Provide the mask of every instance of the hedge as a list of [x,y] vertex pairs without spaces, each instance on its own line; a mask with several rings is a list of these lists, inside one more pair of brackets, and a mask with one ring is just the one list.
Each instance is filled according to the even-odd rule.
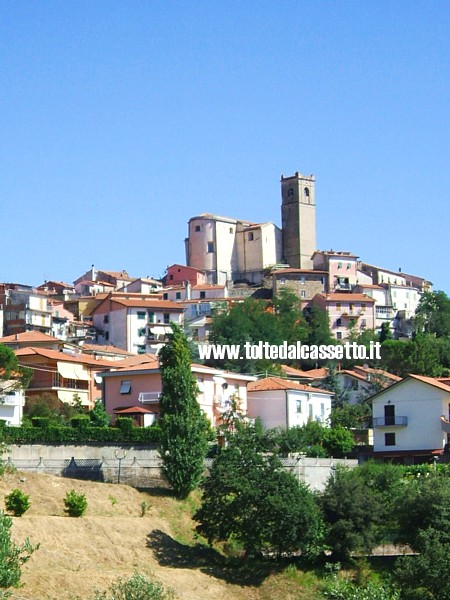
[[146,427],[144,428],[134,427],[130,430],[113,427],[73,427],[53,425],[41,427],[11,427],[7,426],[0,429],[0,442],[7,444],[53,443],[77,443],[100,442],[123,443],[151,444],[158,443],[160,438],[160,430],[159,426]]

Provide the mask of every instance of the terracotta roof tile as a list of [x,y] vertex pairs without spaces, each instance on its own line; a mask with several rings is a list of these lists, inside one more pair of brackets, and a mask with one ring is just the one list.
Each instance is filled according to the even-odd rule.
[[319,388],[315,388],[286,379],[278,377],[270,377],[258,380],[247,385],[247,392],[262,391],[284,390],[305,391],[311,393],[319,393],[333,395],[333,393],[328,390],[324,390]]

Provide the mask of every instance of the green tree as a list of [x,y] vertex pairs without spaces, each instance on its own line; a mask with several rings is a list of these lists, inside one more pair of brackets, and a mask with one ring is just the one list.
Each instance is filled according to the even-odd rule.
[[326,526],[326,540],[332,552],[333,558],[340,560],[349,560],[353,552],[362,552],[369,554],[374,546],[382,540],[382,530],[381,526],[384,513],[383,508],[382,497],[374,490],[367,487],[362,478],[358,476],[357,469],[351,470],[343,468],[337,468],[333,476],[329,479],[321,498],[321,502]]
[[389,339],[392,339],[392,333],[390,328],[390,324],[387,322],[383,322],[381,328],[379,336],[379,342],[382,343]]
[[11,592],[5,591],[10,588],[19,586],[21,575],[21,566],[28,561],[34,551],[38,549],[39,545],[32,546],[28,537],[22,545],[16,545],[11,539],[11,535],[12,519],[0,511],[0,588],[3,592],[2,598],[7,598],[11,596]]
[[[289,345],[307,339],[307,330],[298,298],[291,291],[286,291],[273,299],[272,304],[265,301],[248,298],[242,302],[233,304],[228,311],[224,308],[216,312],[213,316],[210,338],[211,343],[221,345],[228,344],[239,345],[242,349],[246,343],[256,344],[260,342],[267,342],[274,345],[280,345],[286,341]],[[267,359],[248,359],[245,357],[234,360],[226,359],[210,359],[207,363],[213,366],[246,373],[268,373],[277,374],[281,371],[278,365]]]
[[168,343],[160,351],[160,364],[162,384],[162,395],[160,401],[160,411],[161,417],[159,422],[161,430],[160,454],[163,462],[162,472],[178,498],[186,498],[191,491],[197,487],[202,477],[204,466],[204,459],[207,453],[208,433],[209,429],[207,419],[202,413],[197,400],[198,389],[196,381],[192,374],[191,368],[189,342],[183,332],[177,325],[173,324]]
[[305,314],[306,321],[308,328],[308,345],[324,345],[335,344],[336,342],[331,332],[329,319],[327,311],[317,303],[313,303],[310,309]]
[[412,340],[386,340],[381,347],[382,364],[384,369],[401,377],[406,377],[409,373],[434,377],[439,377],[442,373],[443,368],[441,363],[440,348],[440,341],[430,334],[417,334]]
[[106,427],[109,425],[111,417],[105,410],[102,400],[98,399],[95,402],[94,407],[88,414],[91,422],[93,426],[100,427]]
[[448,600],[450,596],[450,580],[448,576],[450,569],[450,545],[447,540],[443,539],[443,532],[431,528],[421,531],[417,539],[421,552],[415,556],[407,557],[402,557],[396,561],[394,576],[396,584],[400,587],[402,600]]
[[424,474],[419,474],[413,479],[406,480],[402,493],[397,499],[395,509],[398,525],[398,542],[407,544],[414,550],[421,552],[421,533],[429,529],[434,529],[443,532],[441,541],[450,544],[450,533],[448,525],[450,518],[450,481],[448,477],[429,472]]
[[3,344],[0,344],[0,396],[10,393],[10,392],[21,388],[26,389],[32,377],[32,370],[28,368],[20,366],[16,355],[11,349]]
[[423,293],[420,299],[418,307],[416,311],[415,326],[416,331],[421,332],[429,333],[437,337],[450,337],[450,298],[442,291],[428,291]]
[[193,518],[198,521],[197,532],[206,537],[209,543],[234,539],[242,545],[247,555],[266,551],[278,554],[300,550],[304,553],[316,553],[321,542],[321,519],[311,491],[283,469],[281,463],[274,455],[265,455],[258,448],[261,441],[253,427],[248,425],[239,425],[236,434],[230,438],[227,447],[223,449],[213,463],[210,474],[202,486],[204,502]]

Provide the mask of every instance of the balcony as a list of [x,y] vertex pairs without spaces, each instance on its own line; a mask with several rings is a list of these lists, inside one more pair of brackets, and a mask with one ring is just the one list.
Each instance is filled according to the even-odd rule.
[[141,392],[138,397],[138,401],[142,403],[149,404],[153,403],[155,404],[159,403],[159,401],[161,397],[161,392]]
[[388,416],[384,417],[373,417],[373,428],[390,427],[394,426],[397,427],[404,427],[408,425],[408,417],[404,416]]
[[0,404],[6,405],[9,406],[19,406],[23,405],[23,397],[19,395],[13,394],[7,394],[4,396],[0,397]]
[[364,315],[365,311],[362,309],[343,309],[342,314],[343,317],[355,318],[359,318],[360,316]]
[[392,320],[395,316],[395,312],[392,306],[375,306],[375,315],[377,319],[387,319]]

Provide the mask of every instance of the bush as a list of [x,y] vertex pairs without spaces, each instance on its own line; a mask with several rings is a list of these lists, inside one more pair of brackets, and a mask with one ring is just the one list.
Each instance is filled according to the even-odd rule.
[[84,513],[87,507],[87,502],[86,498],[84,494],[77,494],[73,488],[71,491],[66,493],[66,497],[64,499],[65,508],[65,512],[72,517],[81,517]]
[[[18,587],[21,575],[21,565],[28,561],[32,553],[38,549],[39,545],[33,547],[27,538],[21,546],[17,546],[11,539],[11,535],[12,519],[0,511],[0,589],[3,590],[13,587]],[[4,592],[0,597],[6,598],[10,596],[9,592]]]
[[30,506],[29,495],[26,494],[19,489],[15,488],[10,494],[5,497],[5,502],[6,510],[14,515],[14,516],[19,517],[23,514],[28,510]]
[[33,427],[38,427],[43,429],[47,429],[49,427],[50,423],[50,418],[46,416],[35,416],[31,419]]
[[73,428],[81,429],[84,429],[88,427],[90,423],[90,417],[86,414],[79,414],[72,417],[71,416],[70,423]]
[[337,574],[325,581],[322,587],[323,595],[330,600],[399,600],[399,594],[387,586],[384,586],[374,582],[370,582],[361,587],[347,578],[339,577]]
[[170,600],[174,598],[173,591],[164,587],[161,583],[152,581],[143,575],[136,572],[132,577],[127,580],[119,579],[115,582],[113,582],[106,592],[96,594],[92,600]]
[[30,427],[25,426],[19,427],[5,427],[0,430],[0,442],[8,444],[59,443],[102,443],[106,442],[117,443],[150,444],[155,444],[159,442],[161,435],[161,431],[158,424],[146,428],[134,427],[129,431],[120,429],[115,427],[91,427],[81,428],[69,427],[61,425],[51,424],[47,427],[36,426]]
[[133,418],[129,417],[117,417],[115,424],[115,428],[116,427],[123,432],[131,433],[131,432],[134,428],[134,423]]

